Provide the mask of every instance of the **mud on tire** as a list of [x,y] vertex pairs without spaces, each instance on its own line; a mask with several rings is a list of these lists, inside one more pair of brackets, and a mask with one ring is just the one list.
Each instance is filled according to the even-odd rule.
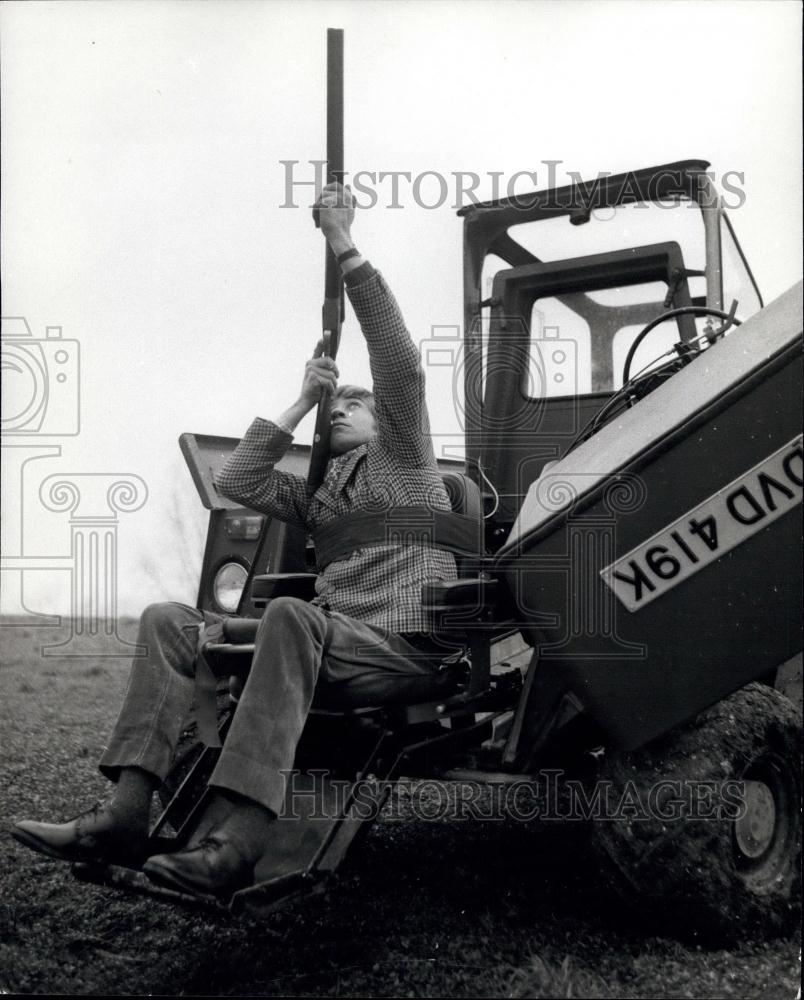
[[[761,684],[751,684],[710,708],[685,727],[639,751],[608,754],[599,778],[611,782],[614,796],[630,790],[632,799],[653,805],[644,813],[596,821],[593,841],[608,880],[641,921],[645,916],[677,935],[718,944],[752,935],[777,936],[796,924],[801,902],[801,716],[792,703],[778,692]],[[698,807],[689,808],[694,795]]]

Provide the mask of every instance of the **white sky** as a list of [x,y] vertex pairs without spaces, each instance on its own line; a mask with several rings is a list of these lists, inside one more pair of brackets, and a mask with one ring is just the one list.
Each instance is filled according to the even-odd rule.
[[[37,3],[5,1],[0,7],[2,86],[2,240],[3,316],[25,316],[36,338],[57,324],[81,349],[81,431],[76,437],[49,438],[63,453],[35,462],[21,501],[19,480],[4,460],[4,554],[19,555],[18,518],[23,503],[26,555],[69,555],[68,517],[42,508],[37,485],[49,473],[133,473],[147,482],[149,498],[139,512],[120,515],[119,609],[136,614],[153,599],[193,600],[206,520],[176,446],[182,430],[240,436],[255,414],[275,416],[295,397],[303,364],[319,335],[324,249],[306,208],[280,208],[285,198],[283,160],[300,160],[299,178],[313,179],[308,160],[325,158],[325,28],[346,29],[346,165],[349,170],[504,173],[535,169],[545,187],[547,159],[561,160],[559,181],[572,169],[587,177],[693,157],[709,159],[716,173],[744,172],[745,204],[731,215],[767,302],[799,279],[801,239],[800,6],[782,2],[365,2],[299,3],[178,0]],[[387,182],[377,207],[360,213],[354,232],[358,245],[387,276],[415,338],[426,338],[432,326],[461,324],[461,226],[450,203],[433,211],[417,206],[403,184],[403,210],[389,210]],[[66,611],[70,596],[65,572],[26,575],[27,606],[38,611]],[[348,317],[339,360],[344,381],[368,381],[360,330]],[[451,403],[439,385],[430,385],[432,424],[450,434],[458,430]],[[174,528],[176,511],[184,523],[183,540]],[[309,419],[296,439],[310,441]],[[477,194],[492,196],[487,176]]]

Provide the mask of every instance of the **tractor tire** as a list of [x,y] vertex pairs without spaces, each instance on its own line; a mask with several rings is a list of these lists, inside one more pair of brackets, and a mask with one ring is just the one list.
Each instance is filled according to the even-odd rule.
[[709,944],[725,944],[750,936],[775,937],[796,926],[801,906],[801,715],[789,700],[778,692],[755,682],[711,707],[686,726],[639,750],[607,754],[598,778],[610,784],[607,801],[619,804],[610,815],[595,822],[593,841],[610,884],[633,911],[678,936]]

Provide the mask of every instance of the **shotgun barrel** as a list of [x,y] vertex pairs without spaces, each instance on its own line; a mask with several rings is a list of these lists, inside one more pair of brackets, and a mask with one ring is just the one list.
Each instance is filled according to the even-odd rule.
[[[327,183],[342,181],[344,173],[343,74],[343,29],[327,29]],[[322,315],[324,354],[334,359],[337,355],[344,312],[344,293],[341,269],[328,243],[325,252],[325,291]],[[313,494],[323,481],[330,450],[330,394],[323,391],[318,406],[307,484],[308,493]]]

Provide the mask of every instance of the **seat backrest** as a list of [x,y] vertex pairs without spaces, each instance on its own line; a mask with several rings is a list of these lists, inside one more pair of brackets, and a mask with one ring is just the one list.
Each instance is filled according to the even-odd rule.
[[[442,472],[442,479],[448,494],[453,512],[469,517],[477,521],[478,527],[478,552],[482,554],[485,550],[483,511],[483,504],[481,492],[477,484],[466,473],[451,472]],[[456,554],[456,561],[459,576],[469,575],[469,571],[462,568],[466,561]]]
[[482,499],[480,491],[476,483],[465,474],[451,471],[442,474],[442,478],[449,497],[453,512],[465,515],[480,520],[482,516]]

